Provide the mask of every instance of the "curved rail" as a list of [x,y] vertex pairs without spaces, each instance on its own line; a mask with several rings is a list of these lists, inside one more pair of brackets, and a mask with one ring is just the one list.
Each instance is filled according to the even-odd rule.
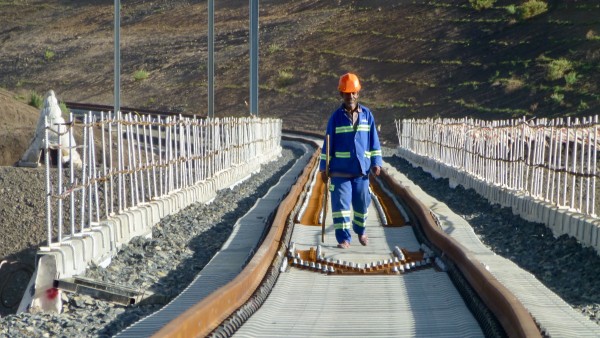
[[[251,262],[236,279],[196,305],[181,316],[170,323],[154,336],[159,337],[192,336],[204,336],[210,334],[224,320],[248,299],[256,289],[250,289],[250,285],[258,287],[267,270],[276,268],[273,263],[278,253],[286,253],[287,245],[280,237],[291,215],[292,208],[298,201],[303,188],[308,182],[310,173],[318,160],[318,150],[311,161],[311,168],[307,167],[298,182],[280,206],[268,236]],[[480,297],[496,316],[506,333],[512,337],[541,337],[540,332],[531,316],[511,293],[506,290],[491,274],[484,269],[465,252],[461,246],[437,228],[435,220],[428,211],[410,192],[405,190],[384,173],[382,178],[396,196],[400,196],[430,241],[443,252],[456,264]],[[355,268],[350,268],[345,271],[338,271],[338,273],[366,273]],[[385,209],[392,209],[388,204]]]
[[[319,151],[317,150],[310,161],[311,165],[306,168],[288,195],[281,203],[265,240],[242,272],[232,281],[201,301],[162,329],[154,336],[204,336],[210,334],[226,319],[248,300],[258,288],[270,269],[275,269],[274,261],[286,253],[288,244],[283,241],[282,237],[294,207],[298,202],[313,169],[318,162]],[[384,172],[382,178],[386,185],[392,190],[393,194],[401,198],[417,221],[427,239],[454,263],[488,308],[493,312],[507,334],[512,337],[540,337],[540,331],[529,313],[517,299],[457,243],[436,226],[436,221],[426,207],[410,192],[398,184]],[[83,107],[76,107],[71,103],[67,105],[75,109],[86,109],[93,110],[101,107],[96,105],[87,105]],[[289,139],[304,139],[303,135],[299,134]],[[394,209],[389,203],[384,204],[387,211]],[[152,114],[165,114],[162,112],[143,112],[136,110],[141,113]],[[314,138],[320,138],[320,135],[309,134],[315,144]],[[111,108],[107,106],[99,109]]]
[[297,203],[304,186],[308,180],[312,168],[318,160],[318,152],[311,157],[311,164],[304,171],[290,191],[287,197],[281,202],[269,231],[260,247],[247,265],[236,278],[191,308],[167,325],[154,336],[159,337],[173,337],[206,336],[230,315],[247,301],[257,289],[270,268],[277,252],[281,250],[283,245],[281,238],[292,210]]
[[408,206],[419,222],[425,234],[432,244],[445,253],[456,265],[487,306],[496,316],[510,337],[540,337],[540,331],[531,315],[512,293],[476,260],[455,240],[442,231],[436,224],[436,220],[425,206],[409,191],[405,189],[392,179],[384,170],[381,176],[391,188],[394,194],[400,197]]

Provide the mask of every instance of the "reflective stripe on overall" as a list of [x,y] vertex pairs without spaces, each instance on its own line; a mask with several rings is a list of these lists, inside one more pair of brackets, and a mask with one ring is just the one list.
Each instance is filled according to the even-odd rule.
[[337,177],[331,177],[330,187],[332,216],[334,225],[336,238],[339,243],[346,241],[351,242],[351,234],[350,229],[351,225],[354,232],[360,236],[364,234],[365,230],[365,222],[367,218],[367,210],[371,200],[368,175],[353,178]]

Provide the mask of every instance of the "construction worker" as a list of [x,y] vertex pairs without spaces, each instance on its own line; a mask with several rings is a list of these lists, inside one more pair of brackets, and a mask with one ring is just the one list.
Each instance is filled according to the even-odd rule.
[[[322,149],[320,164],[321,179],[326,182],[330,177],[331,207],[336,238],[339,248],[345,249],[350,247],[351,237],[350,226],[357,235],[359,242],[365,247],[368,243],[368,238],[365,232],[365,223],[367,216],[367,212],[371,199],[369,188],[369,173],[376,175],[380,174],[382,163],[382,155],[374,117],[371,111],[366,107],[358,103],[359,93],[361,86],[359,79],[355,74],[349,73],[340,76],[338,88],[343,101],[340,107],[332,113],[327,125],[326,133],[329,137],[329,151],[325,141]],[[330,157],[329,173],[326,170],[326,159],[328,153]]]

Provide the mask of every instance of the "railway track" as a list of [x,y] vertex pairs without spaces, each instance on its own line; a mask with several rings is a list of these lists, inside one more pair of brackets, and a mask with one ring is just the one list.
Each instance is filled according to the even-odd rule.
[[[283,336],[370,336],[540,336],[544,334],[521,303],[457,242],[442,231],[437,223],[437,217],[408,190],[396,182],[391,168],[387,168],[381,178],[371,181],[379,202],[372,205],[368,227],[371,244],[365,248],[354,244],[350,250],[337,250],[332,228],[328,227],[324,243],[320,243],[320,226],[314,226],[318,221],[323,186],[315,178],[314,166],[317,162],[315,153],[297,176],[288,183],[293,185],[275,213],[268,231],[258,239],[260,246],[252,247],[253,257],[247,257],[224,282],[212,286],[213,291],[193,300],[183,295],[177,298],[189,304],[166,320],[162,310],[123,331],[119,336],[133,336],[137,333],[160,336]],[[286,139],[297,143],[313,142],[313,150],[320,145],[320,136],[287,134]],[[94,105],[77,109],[96,111]],[[158,317],[160,325],[147,324]]]
[[[157,312],[117,335],[123,337],[153,334],[157,336],[336,336],[452,336],[456,337],[509,336],[540,337],[539,329],[523,306],[484,269],[469,261],[468,255],[444,240],[432,216],[386,174],[380,179],[373,181],[378,203],[372,203],[368,226],[371,244],[366,247],[354,245],[348,250],[337,249],[332,227],[327,226],[324,244],[320,242],[321,228],[318,223],[323,185],[316,177],[317,153],[315,152],[288,194],[281,202],[268,232],[252,258],[242,264],[243,270],[221,286],[213,286],[214,292],[202,296],[198,303],[182,311],[183,304],[192,302],[197,293],[183,294],[167,306],[167,310]],[[449,254],[443,258],[432,242],[423,243],[422,239],[437,233]],[[193,283],[201,284],[220,275],[210,273],[210,269],[221,269],[224,262],[217,259],[215,267],[205,266],[206,273]],[[239,243],[229,242],[237,250],[247,238],[245,234]],[[164,317],[173,312],[181,313],[167,322]],[[327,224],[331,224],[331,214],[327,214]],[[394,195],[403,197],[403,201],[395,200]],[[298,141],[298,135],[287,138]],[[233,264],[233,270],[237,270],[239,265]]]

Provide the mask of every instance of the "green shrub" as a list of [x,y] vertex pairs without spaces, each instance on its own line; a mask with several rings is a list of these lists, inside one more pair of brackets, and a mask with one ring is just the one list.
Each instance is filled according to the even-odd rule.
[[469,1],[471,5],[474,9],[479,11],[485,9],[491,8],[495,2],[497,0],[469,0]]
[[529,0],[525,2],[519,7],[520,15],[522,19],[527,19],[541,14],[547,11],[547,2],[540,0]]
[[39,109],[42,107],[43,103],[43,97],[35,92],[36,91],[32,91],[30,94],[29,105]]
[[139,70],[135,71],[133,76],[135,81],[140,81],[144,80],[148,78],[149,74],[147,71],[143,70]]
[[517,13],[517,6],[513,4],[512,4],[505,6],[506,11],[510,14],[513,15]]
[[586,39],[589,40],[600,40],[600,36],[593,30],[589,30],[586,34]]
[[563,58],[558,59],[550,61],[547,65],[547,78],[552,81],[560,79],[564,77],[573,68],[572,64],[570,60]]
[[291,72],[284,70],[279,70],[278,74],[277,83],[280,87],[283,87],[287,86],[293,82],[293,75]]
[[48,61],[49,61],[55,56],[55,52],[49,49],[46,49],[44,53],[44,58]]
[[503,79],[499,82],[504,86],[506,92],[509,93],[520,89],[524,86],[524,82],[521,80],[515,77],[510,77],[512,78]]
[[68,119],[68,114],[70,114],[70,111],[63,100],[59,104],[59,106],[63,115],[63,117],[66,119],[64,120]]
[[564,75],[565,83],[569,86],[570,86],[576,83],[578,76],[578,74],[574,71],[568,73]]
[[586,101],[580,100],[580,102],[577,108],[578,111],[582,111],[584,110],[589,109],[589,105],[585,102]]
[[553,101],[559,104],[561,104],[563,102],[564,98],[564,94],[563,94],[559,92],[555,92],[550,96]]
[[278,44],[274,43],[270,45],[269,44],[268,50],[270,54],[272,54],[281,50],[283,48]]

